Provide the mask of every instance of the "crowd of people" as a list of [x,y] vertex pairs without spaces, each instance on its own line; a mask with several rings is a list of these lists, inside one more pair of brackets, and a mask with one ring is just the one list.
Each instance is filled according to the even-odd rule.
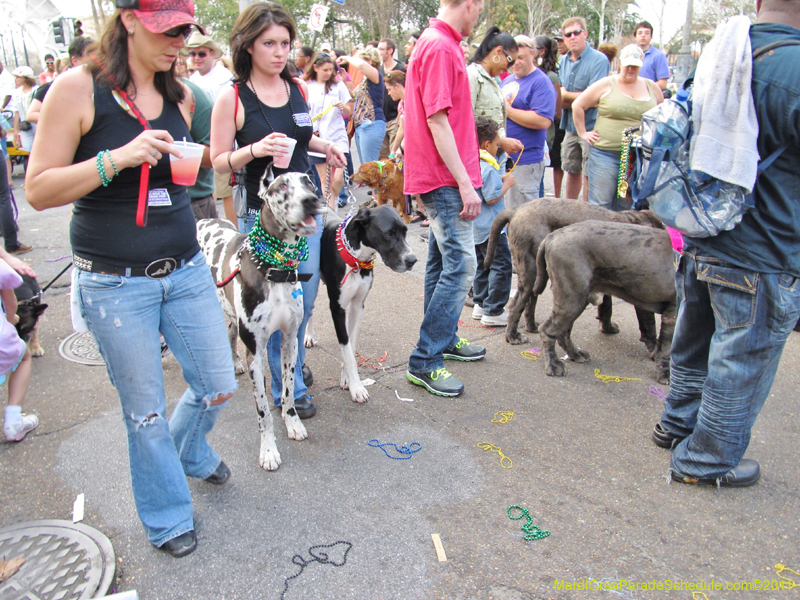
[[[622,132],[662,100],[669,72],[664,54],[651,46],[652,28],[646,21],[635,26],[635,41],[619,53],[618,67],[589,43],[585,18],[566,18],[557,35],[512,35],[492,26],[471,55],[465,40],[476,26],[484,0],[444,0],[427,28],[408,37],[403,64],[392,39],[375,40],[348,53],[299,45],[293,17],[277,3],[255,3],[240,13],[231,36],[229,60],[195,20],[192,0],[175,0],[166,11],[156,2],[140,0],[138,9],[119,8],[90,52],[95,59],[81,68],[90,40],[77,44],[65,66],[49,55],[38,80],[27,66],[13,71],[17,86],[0,91],[13,113],[13,142],[30,153],[26,182],[27,201],[38,210],[72,204],[73,291],[81,325],[93,334],[118,394],[125,422],[136,508],[150,542],[176,558],[197,547],[187,475],[223,485],[231,472],[205,438],[237,387],[223,316],[208,267],[195,237],[195,219],[217,216],[217,202],[242,234],[256,227],[262,203],[258,186],[286,172],[310,173],[332,209],[342,191],[345,170],[352,172],[351,140],[362,162],[402,158],[406,193],[417,200],[418,222],[429,225],[423,316],[418,340],[408,360],[407,380],[437,396],[462,395],[464,384],[445,367],[445,360],[468,362],[484,359],[487,350],[459,336],[458,321],[471,285],[474,317],[489,327],[505,326],[512,279],[511,253],[503,235],[491,270],[482,266],[491,221],[505,206],[518,207],[543,196],[544,168],[552,166],[557,198],[566,172],[566,195],[619,211],[631,207],[616,193]],[[800,211],[796,207],[797,174],[778,168],[755,191],[758,210],[768,216],[747,218],[735,232],[687,247],[679,291],[682,301],[675,338],[673,387],[653,440],[675,446],[672,468],[685,481],[755,482],[752,462],[741,461],[751,428],[769,389],[782,346],[800,311],[798,252],[781,250],[800,228]],[[716,333],[700,265],[710,262],[733,273],[747,269],[770,284],[769,307],[749,310],[750,322],[717,323],[731,339]],[[301,284],[304,318],[299,331],[294,396],[301,419],[315,415],[303,340],[319,287],[320,219],[298,271],[312,276]],[[20,406],[30,371],[29,354],[15,342],[0,367],[11,374],[5,433],[8,440],[21,440],[39,421],[21,415]],[[13,323],[14,272],[31,269],[8,253],[26,252],[5,212],[7,185],[0,179],[0,219],[7,252],[0,252],[0,279],[8,322]],[[800,8],[766,0],[752,35],[800,37]],[[172,142],[185,137],[206,146],[197,183],[188,188],[172,182],[168,155],[181,155]],[[756,68],[753,81],[779,81],[792,92],[758,101],[759,115],[798,114],[796,79],[782,77],[772,63]],[[168,420],[160,356],[165,343],[181,364],[188,388]],[[280,332],[274,333],[267,348],[275,405],[281,401]],[[761,344],[765,374],[752,364],[740,369],[742,345],[754,347],[768,319],[771,335]],[[785,126],[758,140],[764,155],[798,130]],[[731,382],[746,374],[751,387],[734,402],[721,399]],[[231,173],[243,171],[244,203],[238,210],[234,202]],[[780,160],[785,167],[798,159],[795,140]],[[703,328],[708,329],[703,349],[688,340]],[[277,167],[274,159],[288,154],[295,140],[287,169]],[[702,410],[713,402],[726,407],[715,413]],[[725,355],[709,358],[709,346]]]

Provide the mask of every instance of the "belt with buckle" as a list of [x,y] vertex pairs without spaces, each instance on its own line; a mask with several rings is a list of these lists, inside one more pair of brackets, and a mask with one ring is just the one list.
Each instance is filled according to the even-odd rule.
[[289,283],[306,282],[310,280],[313,274],[309,273],[298,273],[297,270],[290,270],[270,269],[267,271],[266,278],[268,281],[282,283]]
[[73,254],[73,263],[75,267],[81,270],[96,273],[129,277],[147,277],[151,279],[159,279],[167,276],[177,269],[183,267],[186,263],[188,259],[163,258],[155,260],[143,267],[125,267],[110,265],[86,259]]

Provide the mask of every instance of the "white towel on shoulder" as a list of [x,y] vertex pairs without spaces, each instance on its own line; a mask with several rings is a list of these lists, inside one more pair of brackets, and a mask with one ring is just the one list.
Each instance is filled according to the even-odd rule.
[[759,129],[751,90],[752,68],[752,53],[749,35],[751,21],[745,16],[736,16],[719,25],[713,38],[703,52],[698,62],[694,79],[692,117],[694,125],[690,156],[690,169],[701,171],[721,180],[738,185],[752,191],[756,180],[758,160],[757,140]]

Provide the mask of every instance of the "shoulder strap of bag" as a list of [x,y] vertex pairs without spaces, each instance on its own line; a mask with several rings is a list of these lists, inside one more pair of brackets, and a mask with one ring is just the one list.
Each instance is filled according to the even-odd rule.
[[301,94],[306,102],[308,101],[307,95],[305,90],[300,79],[294,76],[293,80],[294,82],[298,87],[301,93]]
[[756,60],[768,52],[776,48],[784,46],[796,45],[800,45],[800,40],[789,39],[785,39],[770,43],[766,45],[756,49],[752,52],[752,56],[753,60]]

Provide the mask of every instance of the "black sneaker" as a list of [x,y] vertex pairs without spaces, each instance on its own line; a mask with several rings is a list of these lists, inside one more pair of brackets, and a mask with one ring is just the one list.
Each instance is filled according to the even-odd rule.
[[459,341],[454,348],[447,350],[443,353],[444,360],[475,361],[484,358],[486,354],[486,349],[480,346],[472,345],[464,338],[460,338]]
[[429,373],[414,373],[407,371],[407,379],[413,384],[426,388],[430,393],[441,396],[451,397],[460,395],[464,390],[464,385],[445,368],[441,368]]
[[209,476],[204,481],[217,485],[221,485],[225,483],[229,478],[231,474],[230,470],[224,462],[225,461],[221,461],[219,465],[215,471]]
[[304,363],[302,366],[302,374],[304,383],[307,388],[312,387],[314,380],[312,372],[308,366]]
[[294,400],[294,406],[298,416],[302,420],[312,418],[316,413],[316,405],[311,400],[311,396],[307,394]]
[[197,542],[194,530],[187,531],[188,532],[169,540],[157,548],[169,554],[176,559],[192,553],[197,548]]
[[661,422],[657,422],[651,434],[651,439],[657,446],[672,450],[685,439],[685,436],[679,436],[671,433],[662,427]]
[[701,478],[685,475],[676,470],[671,461],[670,468],[670,472],[672,480],[682,483],[691,484],[704,484],[717,485],[717,487],[747,487],[756,483],[760,477],[760,469],[759,465],[755,460],[749,459],[742,459],[736,467],[720,477],[714,478]]

